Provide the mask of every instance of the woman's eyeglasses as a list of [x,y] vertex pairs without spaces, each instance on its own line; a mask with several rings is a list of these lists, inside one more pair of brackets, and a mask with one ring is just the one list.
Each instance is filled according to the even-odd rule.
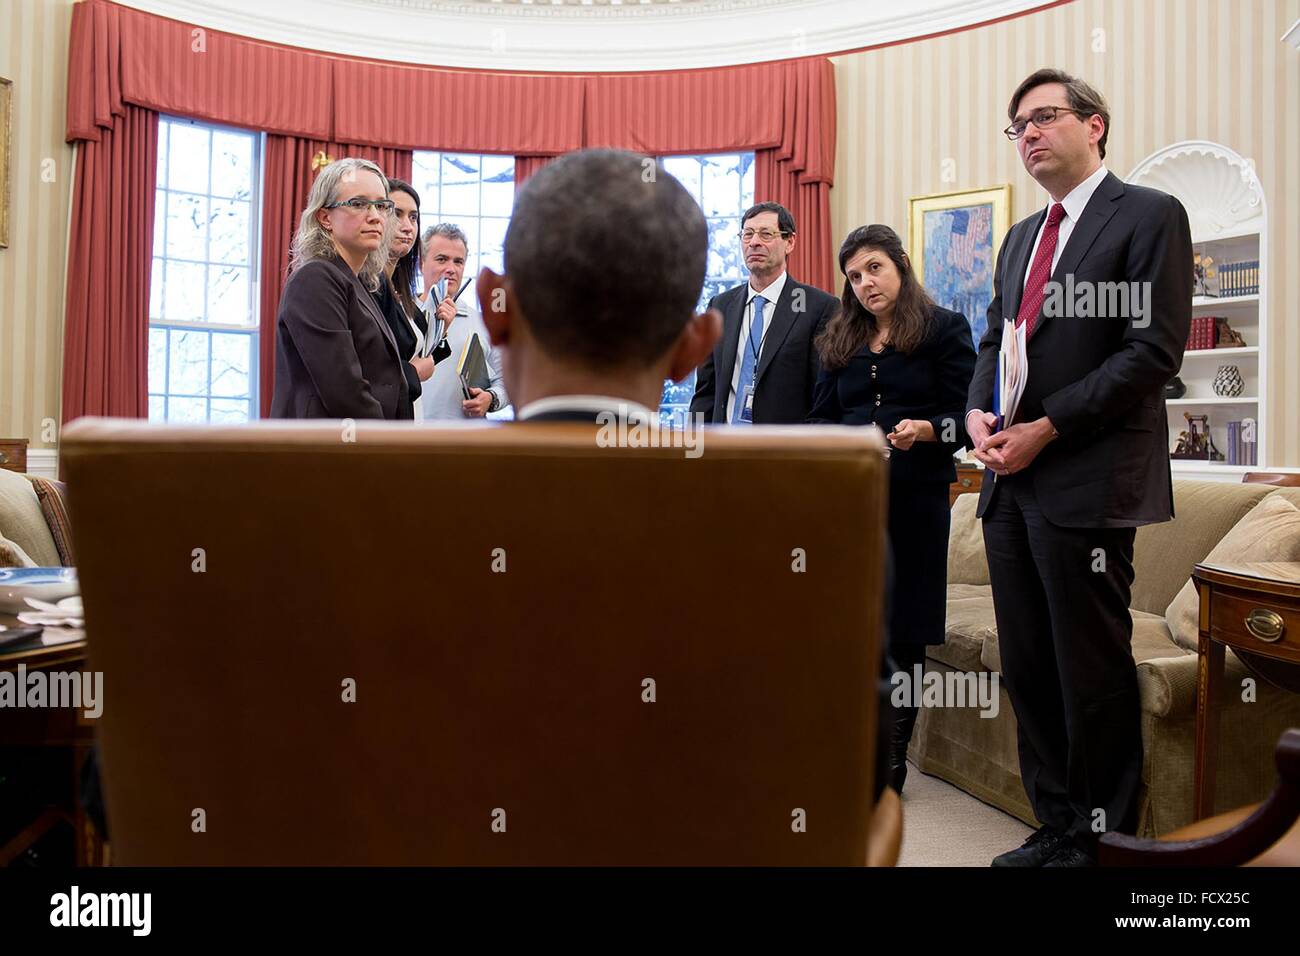
[[354,212],[362,212],[373,209],[384,215],[390,214],[395,207],[394,201],[388,199],[376,200],[368,200],[360,197],[356,197],[345,201],[326,204],[324,208],[328,209],[337,208],[346,208]]

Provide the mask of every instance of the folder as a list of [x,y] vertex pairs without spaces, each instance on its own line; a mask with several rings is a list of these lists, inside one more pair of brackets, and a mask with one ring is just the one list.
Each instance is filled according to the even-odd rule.
[[483,346],[477,333],[471,333],[465,343],[458,361],[457,369],[462,385],[462,389],[465,399],[470,398],[469,388],[489,389],[490,383],[490,375]]

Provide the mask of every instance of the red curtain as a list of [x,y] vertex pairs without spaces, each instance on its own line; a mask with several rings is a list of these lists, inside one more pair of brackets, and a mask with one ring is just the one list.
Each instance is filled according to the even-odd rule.
[[317,171],[313,162],[320,153],[333,160],[351,157],[374,161],[389,177],[411,181],[414,155],[408,151],[324,142],[294,137],[272,135],[267,137],[264,159],[264,182],[261,233],[259,316],[259,392],[261,417],[269,417],[274,384],[276,322],[280,298],[287,278],[290,246]]
[[128,105],[105,126],[97,127],[97,139],[82,142],[78,151],[69,250],[62,389],[62,418],[65,423],[83,415],[147,417],[148,318],[157,159],[158,115],[153,111]]
[[556,157],[550,156],[520,155],[515,157],[514,176],[516,194],[528,179]]

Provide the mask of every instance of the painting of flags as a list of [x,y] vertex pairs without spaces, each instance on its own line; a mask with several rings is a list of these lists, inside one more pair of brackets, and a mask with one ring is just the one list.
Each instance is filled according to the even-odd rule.
[[971,326],[972,339],[976,348],[990,321],[987,312],[993,297],[993,272],[998,247],[1009,226],[1010,190],[1007,186],[911,199],[909,249],[918,277],[937,304],[964,315]]

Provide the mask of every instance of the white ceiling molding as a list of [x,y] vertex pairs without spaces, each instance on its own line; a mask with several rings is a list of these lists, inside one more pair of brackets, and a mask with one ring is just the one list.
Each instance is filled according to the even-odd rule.
[[303,48],[376,59],[463,68],[559,72],[609,72],[700,68],[835,53],[961,29],[1046,6],[1049,0],[683,0],[274,0],[117,0],[124,5],[205,27]]

